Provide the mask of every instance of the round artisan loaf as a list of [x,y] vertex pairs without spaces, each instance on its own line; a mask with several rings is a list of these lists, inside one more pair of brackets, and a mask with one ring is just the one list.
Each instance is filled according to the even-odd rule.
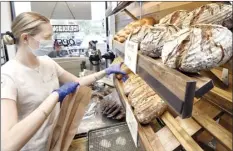
[[162,52],[162,59],[163,63],[172,68],[177,68],[185,72],[198,72],[202,70],[209,70],[215,67],[222,65],[228,61],[232,56],[232,32],[225,27],[219,25],[202,24],[198,25],[195,25],[189,28],[184,29],[173,35],[171,37],[168,42],[164,45]]
[[140,43],[144,38],[146,34],[151,30],[149,29],[153,26],[147,25],[142,25],[144,26],[139,26],[133,30],[131,34],[129,35],[128,39],[133,42],[138,43],[139,43],[140,46]]
[[147,29],[147,33],[144,37],[140,44],[140,49],[143,55],[146,55],[155,58],[155,57],[159,57],[161,56],[161,52],[164,44],[170,37],[173,34],[178,32],[179,30],[179,28],[173,25],[167,24],[157,24],[153,27],[149,27],[151,28]]
[[126,39],[125,37],[118,37],[117,41],[121,42],[119,43],[124,43]]
[[220,3],[211,3],[202,6],[190,12],[189,13],[187,17],[184,20],[182,24],[182,28],[184,28],[188,27],[192,25],[199,24],[217,24],[222,25],[223,21],[228,20],[232,18],[232,5]]
[[149,25],[154,26],[152,25],[156,24],[156,20],[152,17],[145,17],[140,20],[142,20],[141,24],[142,22],[142,25]]
[[174,25],[180,28],[181,28],[183,20],[188,16],[188,11],[184,10],[179,10],[172,13],[167,15],[161,19],[160,18],[159,24],[169,24]]

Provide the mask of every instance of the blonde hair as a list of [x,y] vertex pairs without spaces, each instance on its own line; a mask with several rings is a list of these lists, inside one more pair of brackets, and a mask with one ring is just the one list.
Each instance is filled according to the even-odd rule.
[[40,30],[40,25],[45,24],[43,23],[48,23],[50,22],[48,18],[44,16],[34,12],[26,12],[19,14],[14,20],[11,27],[12,33],[9,34],[9,33],[3,36],[3,40],[5,44],[9,45],[18,44],[19,42],[20,37],[22,34],[23,33],[27,33],[30,35],[34,36],[39,33],[41,29]]

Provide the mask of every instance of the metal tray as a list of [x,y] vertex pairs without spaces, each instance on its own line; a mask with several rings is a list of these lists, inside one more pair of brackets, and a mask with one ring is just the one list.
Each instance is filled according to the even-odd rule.
[[98,129],[88,131],[88,150],[91,151],[144,151],[144,150],[139,140],[139,144],[137,149],[136,147],[131,136],[130,132],[126,123],[122,123],[120,124],[116,124],[116,125]]

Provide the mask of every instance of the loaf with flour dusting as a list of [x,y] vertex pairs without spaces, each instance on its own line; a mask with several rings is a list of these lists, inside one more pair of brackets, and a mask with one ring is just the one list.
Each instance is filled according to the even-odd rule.
[[140,44],[140,49],[143,55],[146,55],[154,58],[156,57],[160,57],[161,55],[161,51],[163,47],[164,44],[169,37],[175,33],[177,33],[179,30],[179,28],[173,25],[167,24],[158,24],[148,29],[147,32],[144,37]]
[[202,6],[190,12],[189,13],[187,17],[183,20],[182,27],[183,28],[189,27],[189,26],[197,24],[217,24],[222,25],[223,22],[232,18],[232,5],[219,3],[211,3]]
[[232,56],[232,32],[225,27],[219,25],[202,24],[198,25],[194,25],[189,28],[184,29],[173,35],[171,37],[166,43],[163,48],[162,53],[162,59],[163,63],[172,68],[177,68],[185,72],[197,72],[203,70],[208,70],[215,67],[219,66],[227,62]]
[[184,19],[188,16],[188,11],[186,10],[180,10],[176,11],[172,13],[167,15],[161,19],[160,18],[159,24],[169,24],[174,25],[180,28],[182,27],[182,23]]

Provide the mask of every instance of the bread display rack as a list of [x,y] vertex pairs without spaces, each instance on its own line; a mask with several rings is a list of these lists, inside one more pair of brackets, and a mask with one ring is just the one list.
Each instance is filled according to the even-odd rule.
[[[178,150],[182,148],[188,151],[196,151],[203,150],[195,140],[198,136],[202,134],[205,130],[216,138],[220,142],[219,146],[223,146],[228,150],[232,150],[232,137],[231,133],[222,126],[215,121],[225,114],[220,108],[218,108],[210,103],[205,99],[196,100],[194,102],[193,107],[192,118],[182,119],[179,115],[175,118],[171,115],[170,111],[166,111],[161,117],[162,122],[164,122],[166,126],[157,131],[152,127],[156,127],[152,123],[147,125],[141,125],[139,122],[139,128],[138,133],[141,140],[144,146],[147,151],[169,151]],[[128,100],[123,91],[122,82],[121,82],[115,78],[114,82],[120,97],[124,105]]]
[[[162,98],[169,103],[174,110],[184,118],[187,118],[191,116],[193,104],[194,97],[200,98],[202,96],[213,88],[213,84],[212,80],[198,75],[195,79],[187,76],[183,74],[178,71],[165,66],[160,59],[155,60],[140,54],[138,56],[137,74],[146,81],[148,85],[152,87],[160,96]],[[124,45],[114,40],[113,47],[115,50],[117,55],[124,58]]]
[[[202,74],[185,74],[177,70],[169,68],[162,63],[161,59],[153,59],[138,53],[137,73],[159,96],[169,104],[169,109],[159,118],[157,118],[147,125],[141,125],[138,121],[139,127],[138,134],[146,150],[151,151],[166,151],[179,150],[183,148],[188,151],[208,150],[209,146],[202,142],[214,140],[216,149],[220,151],[232,150],[232,96],[232,84],[228,82],[232,80],[232,72],[224,69],[227,65],[225,65],[219,69],[215,69],[205,72]],[[202,5],[211,2],[145,2],[144,6],[144,16],[154,15],[154,17],[159,19],[175,10],[182,9],[191,10]],[[132,3],[128,4],[126,8],[121,7],[120,9],[116,8],[113,10],[119,10],[115,12],[116,14],[121,10],[127,10],[126,16],[121,15],[115,16],[116,28],[119,31],[124,26],[123,23],[126,24],[133,20],[142,16],[142,8],[135,2],[137,4]],[[113,40],[113,49],[117,55],[124,59],[125,48],[123,43]],[[114,82],[121,99],[124,105],[128,100],[123,91],[123,82],[115,78]],[[221,80],[220,76],[229,75],[229,72],[231,76],[226,78],[227,80]],[[157,130],[155,124],[155,123],[159,123],[164,126]],[[114,13],[108,12],[108,16],[113,15]],[[227,87],[228,84],[228,89],[222,89]],[[135,17],[132,13],[136,14]]]

